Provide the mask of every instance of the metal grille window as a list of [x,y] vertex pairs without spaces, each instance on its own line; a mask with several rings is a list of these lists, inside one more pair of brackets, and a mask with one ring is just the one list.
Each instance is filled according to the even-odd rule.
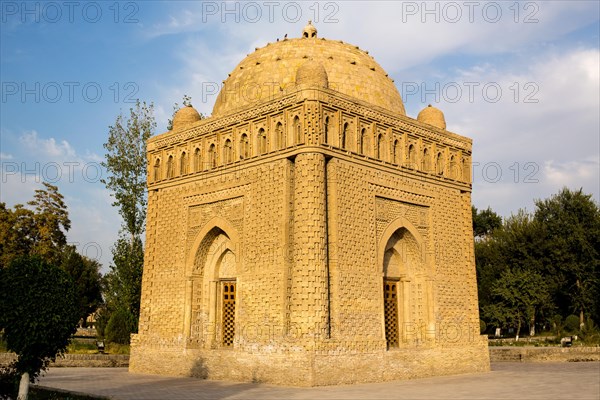
[[236,291],[236,282],[223,282],[222,287],[222,345],[226,347],[230,347],[233,345],[235,329],[235,313]]
[[385,335],[388,348],[393,347],[398,347],[398,299],[397,282],[385,280],[384,283],[384,307],[385,329]]

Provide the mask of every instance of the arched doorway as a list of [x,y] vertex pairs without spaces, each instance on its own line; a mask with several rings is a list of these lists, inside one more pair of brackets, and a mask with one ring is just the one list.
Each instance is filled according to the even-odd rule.
[[233,347],[235,343],[236,331],[236,317],[239,304],[238,297],[239,292],[237,283],[239,260],[237,252],[236,235],[210,223],[200,234],[196,246],[191,247],[196,250],[191,261],[191,268],[188,280],[189,289],[186,310],[186,322],[184,328],[190,343],[205,348]]
[[387,234],[388,239],[383,248],[382,266],[383,278],[383,315],[386,344],[388,349],[410,345],[425,340],[425,331],[429,326],[432,317],[428,273],[420,237],[414,228],[398,227]]

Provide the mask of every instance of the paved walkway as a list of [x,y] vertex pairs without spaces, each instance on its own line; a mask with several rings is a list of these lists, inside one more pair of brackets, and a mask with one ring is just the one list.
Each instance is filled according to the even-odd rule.
[[151,375],[129,374],[125,368],[51,368],[38,384],[43,386],[125,400],[246,399],[496,399],[555,399],[600,400],[600,362],[554,363],[492,363],[492,373],[474,374],[382,383],[308,388],[283,387],[260,384],[211,381],[188,378],[179,378]]

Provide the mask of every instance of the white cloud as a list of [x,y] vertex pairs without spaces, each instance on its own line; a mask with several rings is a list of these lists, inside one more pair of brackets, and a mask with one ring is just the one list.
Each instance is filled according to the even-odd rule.
[[0,152],[0,160],[10,160],[14,158],[12,154],[4,153]]
[[103,158],[87,149],[84,154],[79,154],[67,140],[58,140],[54,138],[45,138],[35,131],[28,131],[20,136],[18,142],[22,147],[24,156],[17,157],[12,161],[2,163],[2,190],[0,194],[0,200],[11,207],[19,203],[24,204],[31,200],[35,190],[41,188],[44,181],[58,186],[60,193],[64,195],[71,222],[71,229],[67,234],[68,243],[75,244],[82,254],[99,259],[106,273],[111,257],[111,247],[117,238],[120,226],[120,219],[117,209],[111,205],[113,201],[109,192],[99,180],[106,174],[100,164]]
[[75,157],[75,151],[71,145],[66,140],[62,140],[57,143],[56,139],[52,138],[46,139],[42,139],[38,137],[38,133],[34,130],[32,131],[26,132],[20,137],[21,143],[25,145],[27,149],[42,156],[54,158],[58,157],[62,158],[67,157]]
[[[378,1],[374,2],[339,2],[338,24],[316,24],[321,36],[347,41],[369,50],[386,70],[395,75],[404,69],[416,66],[423,66],[435,59],[445,56],[476,54],[507,54],[528,50],[531,45],[544,41],[548,42],[597,20],[598,6],[597,2],[577,1],[532,2],[519,3],[518,16],[515,6],[516,2],[405,2]],[[500,17],[495,16],[496,5],[500,10]],[[452,13],[456,8],[460,14]],[[398,76],[397,82],[404,77]]]
[[[491,206],[506,215],[528,204],[532,210],[534,198],[544,198],[559,191],[563,186],[576,189],[582,187],[586,193],[592,193],[598,202],[600,196],[599,139],[600,125],[600,97],[599,70],[600,52],[596,49],[575,48],[561,53],[552,52],[538,54],[535,62],[529,62],[524,58],[503,69],[486,66],[477,66],[465,71],[458,71],[454,77],[447,77],[448,81],[461,82],[469,80],[481,83],[496,82],[503,90],[503,96],[496,104],[487,101],[481,96],[472,103],[463,99],[456,103],[441,102],[439,106],[445,113],[450,130],[474,138],[474,161],[479,163],[474,170],[474,183],[473,196],[475,205],[483,207]],[[525,95],[534,93],[523,89],[527,83],[533,84],[537,91],[531,97],[536,103],[525,102]],[[515,91],[510,89],[516,82],[520,88],[519,99],[515,101]],[[498,182],[494,179],[498,165],[503,176]]]
[[[573,161],[558,163],[553,160],[544,161],[542,172],[548,184],[555,187],[565,186],[570,187],[574,185],[586,186],[588,187],[592,185],[594,179],[598,180],[598,171],[600,171],[600,160],[597,156],[595,159],[591,159],[580,161]],[[587,185],[582,184],[587,183]]]

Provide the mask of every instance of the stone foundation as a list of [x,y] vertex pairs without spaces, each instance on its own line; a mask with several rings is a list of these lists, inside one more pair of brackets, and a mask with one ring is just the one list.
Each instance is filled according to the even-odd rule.
[[485,372],[489,371],[489,359],[487,345],[483,342],[477,346],[440,347],[395,349],[387,351],[378,351],[366,354],[320,354],[313,352],[252,354],[233,350],[203,350],[193,349],[179,350],[175,348],[135,348],[131,355],[130,364],[130,372],[178,376],[188,376],[214,380],[227,380],[247,382],[257,382],[293,386],[318,386],[375,382],[421,378],[433,376]]

